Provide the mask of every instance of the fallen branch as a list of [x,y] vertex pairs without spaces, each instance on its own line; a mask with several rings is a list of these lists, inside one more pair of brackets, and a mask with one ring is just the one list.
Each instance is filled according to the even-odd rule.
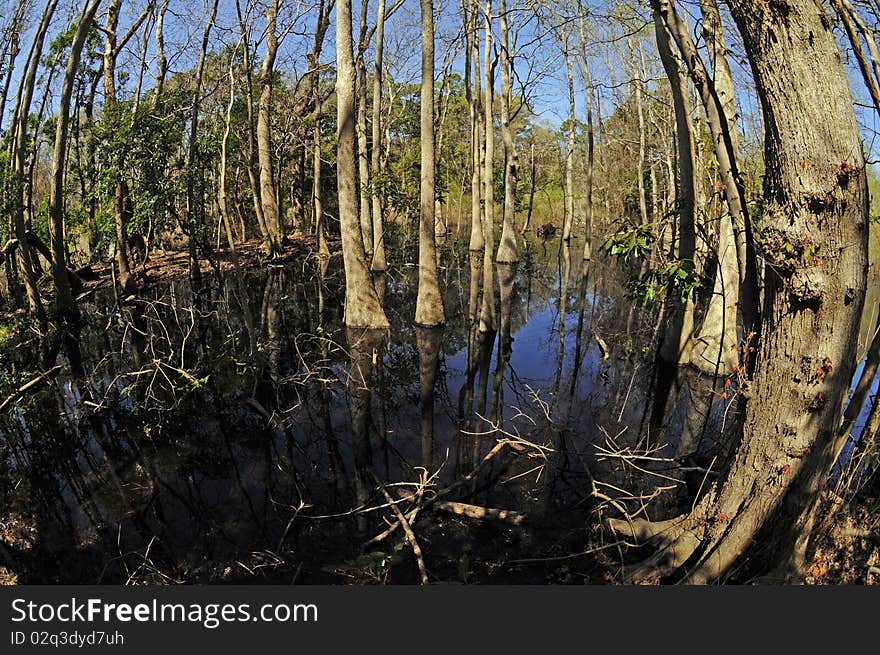
[[506,522],[516,525],[521,525],[525,519],[525,515],[519,512],[494,508],[479,506],[465,503],[450,501],[442,501],[435,504],[436,508],[456,515],[478,520],[494,520]]
[[4,411],[7,406],[20,399],[26,393],[41,382],[51,377],[61,369],[62,365],[57,365],[40,374],[36,377],[20,387],[16,391],[0,404],[0,412]]
[[398,520],[404,531],[416,558],[421,577],[421,583],[424,585],[428,583],[428,579],[421,549],[408,521],[386,490],[382,487],[382,492],[388,502],[397,516]]

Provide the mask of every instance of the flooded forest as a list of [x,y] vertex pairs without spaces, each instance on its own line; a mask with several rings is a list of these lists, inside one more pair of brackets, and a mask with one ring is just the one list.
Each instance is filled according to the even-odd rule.
[[0,584],[875,584],[880,582],[880,313],[877,126],[880,119],[880,8],[864,0],[648,0],[443,0],[0,0]]

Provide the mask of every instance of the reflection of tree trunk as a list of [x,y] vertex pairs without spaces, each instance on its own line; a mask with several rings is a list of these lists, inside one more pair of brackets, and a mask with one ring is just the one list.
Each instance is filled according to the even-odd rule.
[[512,351],[512,345],[511,306],[517,267],[517,264],[498,264],[499,296],[500,311],[498,349],[494,374],[493,391],[492,422],[500,427],[503,417],[503,382]]
[[[367,500],[372,460],[369,431],[371,403],[371,380],[374,362],[381,357],[382,343],[387,331],[379,329],[360,329],[348,328],[347,336],[350,358],[350,367],[348,379],[348,390],[352,430],[356,502],[357,506],[363,506]],[[361,514],[359,518],[359,529],[363,529],[365,525]]]
[[276,394],[281,381],[281,373],[280,369],[282,332],[280,303],[283,286],[283,269],[271,268],[267,271],[263,303],[263,322],[265,326],[267,338],[266,350],[269,375],[275,388]]
[[458,468],[460,473],[466,474],[474,464],[468,459],[474,448],[472,442],[473,436],[467,433],[473,432],[474,385],[477,372],[478,347],[477,343],[479,311],[480,307],[480,286],[482,278],[482,271],[483,259],[481,254],[473,251],[470,254],[470,278],[467,327],[468,333],[465,380],[459,392],[458,405],[459,440],[458,447]]
[[586,303],[588,294],[589,270],[589,262],[585,258],[582,262],[577,294],[578,318],[574,356],[573,367],[569,390],[569,403],[573,397],[580,369],[582,364],[583,350],[583,342],[585,338],[589,339],[584,330]]
[[434,409],[435,387],[439,366],[439,353],[443,332],[442,328],[428,328],[417,326],[416,332],[419,355],[420,407],[420,425],[422,464],[430,473],[433,465],[434,435]]
[[558,323],[559,340],[557,353],[556,372],[553,390],[554,403],[559,401],[559,391],[564,363],[566,331],[565,325],[566,321],[568,294],[571,266],[571,254],[569,242],[562,240],[559,253],[561,268],[561,274],[559,280],[559,287],[558,310],[559,314]]

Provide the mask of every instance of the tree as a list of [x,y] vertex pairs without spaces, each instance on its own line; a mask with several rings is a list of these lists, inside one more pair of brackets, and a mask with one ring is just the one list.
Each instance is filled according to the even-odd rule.
[[277,19],[281,0],[272,0],[266,11],[266,36],[267,50],[261,66],[258,78],[260,89],[257,124],[260,200],[268,235],[268,246],[271,256],[279,255],[284,234],[276,193],[275,175],[272,158],[272,143],[271,120],[274,68],[279,42],[277,31]]
[[420,118],[421,153],[420,190],[419,253],[419,266],[418,289],[415,317],[416,324],[425,327],[433,327],[445,323],[445,318],[437,271],[437,257],[435,237],[435,208],[436,186],[434,112],[434,30],[433,3],[429,0],[421,0],[422,64]]
[[510,43],[506,0],[500,0],[499,8],[501,37],[500,50],[501,82],[501,123],[505,165],[504,174],[504,198],[502,231],[496,258],[497,262],[510,264],[518,261],[518,249],[514,224],[518,178],[518,157],[511,122],[511,110],[510,106],[512,92],[511,77],[513,66],[510,50]]
[[346,286],[345,323],[348,328],[387,328],[389,324],[375,291],[367,263],[361,232],[358,204],[355,134],[355,70],[352,52],[351,0],[340,0],[337,6],[336,23],[337,76],[336,83],[337,107],[337,184],[340,226]]
[[[614,531],[660,542],[658,553],[630,571],[633,577],[672,573],[689,560],[682,577],[687,582],[706,583],[723,577],[748,554],[761,550],[764,561],[776,564],[784,577],[802,575],[818,494],[835,460],[836,430],[855,364],[856,337],[863,304],[867,265],[867,181],[858,130],[844,68],[827,18],[811,0],[789,0],[782,6],[736,1],[729,4],[749,55],[764,116],[766,169],[761,241],[768,264],[764,281],[765,309],[754,374],[748,385],[742,438],[731,466],[719,487],[708,492],[689,514],[665,522],[611,521]],[[668,20],[673,3],[661,0],[654,5]],[[794,244],[811,245],[809,252]]]

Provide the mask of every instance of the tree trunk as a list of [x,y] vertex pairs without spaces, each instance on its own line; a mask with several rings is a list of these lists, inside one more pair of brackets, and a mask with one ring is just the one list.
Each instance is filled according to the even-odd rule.
[[[691,363],[704,373],[723,376],[729,375],[738,363],[737,312],[739,301],[738,266],[733,223],[723,214],[719,217],[718,232],[717,263],[713,291],[691,357]],[[732,153],[736,157],[738,149],[736,118],[735,89],[727,57],[719,10],[715,0],[701,0],[701,11],[703,16],[702,33],[706,41],[713,72],[715,91],[727,122]]]
[[[676,152],[679,164],[678,213],[678,240],[671,250],[672,255],[680,259],[692,261],[688,269],[692,271],[695,254],[695,190],[698,185],[694,154],[695,146],[694,126],[691,119],[687,97],[687,78],[672,50],[670,36],[658,13],[654,11],[655,35],[659,55],[670,84],[675,118]],[[690,358],[690,343],[693,332],[693,301],[682,302],[680,298],[670,297],[666,309],[669,320],[665,322],[664,339],[659,353],[660,359],[669,364],[685,364]]]
[[492,261],[494,250],[494,125],[493,107],[494,73],[491,57],[492,47],[492,0],[487,0],[484,15],[484,31],[483,72],[485,76],[483,108],[484,155],[483,190],[483,224],[482,228],[484,241],[483,287],[479,329],[480,333],[493,333],[493,339],[496,328],[496,317],[494,295],[494,266]]
[[416,324],[425,327],[433,327],[445,323],[444,310],[438,282],[436,245],[435,238],[435,143],[434,120],[434,30],[433,5],[430,0],[420,0],[421,13],[422,59],[420,122],[421,150],[419,255],[419,276],[415,318]]
[[70,48],[70,53],[62,84],[57,114],[48,218],[48,224],[53,259],[52,266],[52,276],[56,293],[56,310],[61,328],[72,373],[77,377],[82,373],[79,349],[79,312],[72,293],[67,266],[67,254],[64,225],[64,184],[71,97],[83,47],[101,0],[92,0],[82,9]]
[[315,102],[314,118],[313,151],[313,183],[312,192],[315,221],[316,248],[319,256],[323,259],[329,258],[329,250],[326,240],[323,214],[324,216],[322,197],[322,144],[321,126],[322,102],[319,96]]
[[243,66],[246,77],[247,137],[247,171],[256,220],[263,240],[263,245],[268,254],[272,252],[271,240],[262,206],[257,157],[257,148],[253,108],[253,82],[251,70],[250,47],[247,36],[248,30],[241,9],[239,1],[237,0],[236,4],[240,29],[243,41]]
[[357,139],[359,208],[363,242],[368,259],[372,259],[373,243],[370,196],[369,191],[370,172],[367,133],[367,82],[365,52],[368,45],[367,19],[369,0],[362,0],[361,7],[360,26],[356,57],[356,93],[357,115],[356,129]]
[[281,0],[273,0],[266,12],[266,33],[267,51],[260,70],[258,81],[261,90],[259,100],[257,122],[257,133],[260,199],[269,239],[270,255],[277,256],[280,252],[283,236],[277,198],[273,163],[272,159],[271,109],[274,69],[274,64],[278,48],[277,27],[277,16]]
[[[475,0],[463,0],[463,14],[467,9],[470,2],[470,20],[465,28],[467,37],[468,61],[472,66],[468,65],[466,73],[466,93],[468,93],[469,111],[471,123],[471,228],[469,244],[469,250],[473,252],[483,251],[485,244],[482,215],[483,189],[482,171],[485,165],[483,156],[485,143],[482,126],[481,87],[481,74],[478,23],[479,8]],[[473,89],[467,82],[473,72]]]
[[199,233],[204,227],[204,197],[201,193],[196,197],[197,185],[193,175],[197,167],[196,162],[198,147],[198,133],[203,77],[210,34],[216,19],[218,4],[218,0],[214,0],[209,18],[202,35],[201,48],[195,72],[193,104],[191,109],[189,138],[185,168],[188,182],[187,189],[187,207],[188,245],[190,264],[190,276],[194,289],[201,285],[201,274],[196,245],[199,239]]
[[[116,32],[122,0],[113,0],[108,8],[105,30],[105,47],[103,55],[103,74],[105,105],[105,121],[109,120],[114,125],[118,125],[121,118],[117,103],[115,77],[116,72],[117,38]],[[115,172],[113,208],[116,236],[116,259],[119,275],[119,284],[125,295],[134,291],[134,282],[130,270],[125,209],[125,196],[121,169]],[[121,156],[117,153],[116,162],[121,161]]]
[[340,225],[346,283],[345,323],[348,328],[387,328],[389,324],[376,294],[367,263],[361,234],[356,183],[357,169],[355,141],[355,71],[352,50],[351,0],[340,0],[337,6],[336,25],[337,76],[336,83],[337,105],[337,181]]
[[[581,40],[581,56],[586,89],[587,121],[587,155],[585,189],[585,216],[583,261],[591,261],[592,249],[593,188],[594,166],[595,161],[594,144],[595,139],[593,114],[594,94],[592,80],[586,50],[586,41],[585,18],[582,7],[579,3],[579,10],[578,23]],[[534,187],[534,178],[531,185]],[[531,211],[531,198],[530,200],[530,213]]]
[[748,385],[743,436],[734,461],[719,490],[706,495],[688,516],[662,524],[614,522],[614,530],[641,538],[657,537],[665,542],[660,552],[633,574],[670,572],[694,555],[683,580],[703,584],[723,576],[746,555],[760,549],[762,566],[778,564],[785,577],[801,575],[816,500],[834,462],[837,427],[854,368],[859,322],[863,306],[867,271],[868,198],[865,162],[845,70],[827,17],[812,0],[788,0],[770,5],[735,0],[730,7],[750,57],[763,112],[765,135],[764,213],[761,228],[762,254],[767,260],[762,330],[753,382]]
[[573,69],[568,42],[567,27],[563,24],[560,28],[563,52],[566,65],[569,99],[569,107],[567,145],[565,157],[564,188],[564,213],[562,239],[567,242],[571,237],[572,224],[574,219],[574,197],[573,164],[576,130],[576,111]]
[[[383,60],[385,14],[386,6],[386,0],[379,0],[376,26],[375,65],[373,87],[372,124],[371,179],[375,180],[381,173],[382,125],[381,119],[382,109]],[[383,198],[374,188],[371,197],[372,207],[371,217],[372,221],[372,239],[373,253],[371,263],[371,271],[384,271],[387,267],[384,238]]]
[[37,283],[35,272],[35,258],[26,237],[26,229],[23,204],[25,161],[28,122],[44,41],[57,5],[58,0],[49,0],[36,30],[28,56],[26,73],[19,87],[17,103],[13,118],[14,132],[14,172],[12,193],[14,198],[12,222],[16,237],[19,241],[20,265],[30,310],[42,321],[45,320],[45,312]]
[[[759,327],[757,262],[754,251],[754,240],[745,200],[744,188],[739,175],[728,122],[715,87],[690,36],[690,29],[677,12],[673,0],[652,0],[652,6],[659,14],[676,43],[699,94],[706,113],[707,123],[711,131],[724,196],[730,210],[736,244],[740,298],[740,309],[743,327],[746,333]],[[748,369],[752,368],[753,362],[748,361]]]
[[518,249],[514,225],[516,205],[516,194],[518,183],[518,156],[511,126],[511,83],[512,61],[510,55],[506,0],[500,0],[499,10],[500,14],[501,42],[500,64],[501,68],[501,124],[505,158],[504,199],[502,231],[496,258],[497,263],[516,263],[518,259]]

